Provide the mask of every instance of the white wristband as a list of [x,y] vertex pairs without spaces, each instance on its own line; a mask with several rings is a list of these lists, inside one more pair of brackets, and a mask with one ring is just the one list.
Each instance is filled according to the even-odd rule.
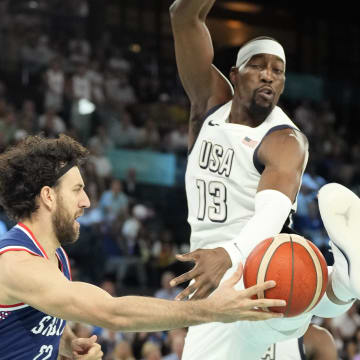
[[286,195],[279,191],[270,189],[266,189],[257,193],[255,197],[255,212],[253,216],[246,224],[238,236],[237,236],[230,242],[222,246],[229,254],[233,266],[245,261],[247,257],[254,247],[267,238],[274,236],[279,234],[286,220],[290,213],[292,205],[291,201]]

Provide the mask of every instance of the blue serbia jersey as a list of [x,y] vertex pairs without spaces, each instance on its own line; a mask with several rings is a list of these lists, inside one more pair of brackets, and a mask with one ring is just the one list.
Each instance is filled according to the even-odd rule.
[[[24,303],[19,303],[11,305],[0,305],[0,360],[56,360],[58,356],[60,339],[66,325],[66,321],[46,314]],[[25,251],[35,256],[48,257],[44,250],[32,233],[24,224],[19,223],[0,238],[0,255],[8,251]],[[62,248],[57,248],[56,253],[62,273],[71,281],[71,272],[69,262],[66,253]]]

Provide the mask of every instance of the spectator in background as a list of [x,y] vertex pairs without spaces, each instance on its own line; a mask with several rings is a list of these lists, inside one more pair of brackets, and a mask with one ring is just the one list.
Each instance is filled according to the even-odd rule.
[[114,47],[112,50],[112,55],[109,60],[108,63],[109,68],[114,71],[119,72],[126,74],[130,74],[131,66],[130,62],[125,59],[120,48]]
[[23,101],[21,110],[18,114],[18,126],[29,134],[30,134],[38,130],[38,115],[36,111],[36,106],[34,101],[29,99],[27,99]]
[[99,206],[101,210],[106,221],[110,223],[114,221],[120,214],[127,211],[128,205],[128,199],[127,195],[123,191],[122,182],[118,179],[112,179],[110,189],[106,191],[102,194],[100,199]]
[[90,110],[85,112],[80,110],[80,105],[83,100],[88,102],[92,100],[92,85],[90,80],[87,75],[88,68],[87,67],[87,63],[83,62],[78,62],[75,74],[71,77],[70,86],[70,92],[72,96],[71,117],[70,121],[71,125],[75,128],[79,135],[81,140],[84,142],[89,138],[92,128],[92,124],[91,122],[92,118],[92,114]]
[[359,303],[355,302],[351,308],[345,313],[337,317],[332,319],[332,323],[334,334],[334,336],[343,340],[351,340],[355,334],[357,329],[360,325],[360,316],[358,310]]
[[63,101],[65,82],[65,75],[59,58],[54,58],[50,63],[49,67],[44,74],[45,91],[44,94],[44,109],[52,108],[57,111],[61,111],[63,107]]
[[9,107],[7,112],[6,113],[3,118],[0,118],[0,132],[3,135],[5,144],[7,145],[11,144],[15,137],[15,133],[16,133],[18,127],[17,124],[17,119],[15,111],[10,107]]
[[131,114],[128,111],[124,110],[120,119],[110,127],[110,131],[109,135],[116,147],[133,148],[138,143],[139,135],[138,129],[133,125]]
[[136,100],[135,92],[129,81],[127,74],[120,72],[116,72],[109,69],[106,74],[105,81],[105,89],[107,98],[111,101],[123,104],[124,106],[134,104]]
[[89,61],[91,53],[91,45],[87,39],[85,37],[84,31],[78,31],[76,35],[76,37],[70,37],[70,40],[68,44],[69,52],[69,57],[70,61],[74,62],[78,62],[85,63]]
[[100,70],[100,65],[98,61],[93,59],[90,63],[89,68],[87,75],[89,79],[91,84],[92,94],[92,98],[94,102],[97,106],[99,106],[103,105],[106,100],[104,88],[104,77],[101,71]]
[[48,107],[45,112],[45,113],[40,116],[38,121],[39,129],[43,131],[46,137],[55,137],[59,135],[61,133],[65,133],[66,131],[66,127],[65,123],[61,117],[57,115],[55,108]]
[[188,145],[188,125],[186,124],[180,124],[172,131],[171,131],[167,138],[166,143],[167,141],[167,149],[174,152],[186,154],[187,153]]
[[139,131],[137,141],[137,146],[141,148],[151,149],[152,150],[156,150],[159,148],[160,144],[160,137],[158,129],[156,124],[152,118],[146,120],[145,126],[139,129]]
[[161,351],[159,345],[153,342],[149,341],[148,341],[146,342],[145,342],[142,348],[142,353],[143,359],[141,360],[161,360]]
[[297,108],[295,109],[294,114],[294,122],[310,139],[314,132],[314,124],[318,123],[317,122],[316,119],[316,114],[311,104],[310,100],[306,99],[303,99]]
[[178,287],[171,287],[170,285],[170,281],[175,278],[175,274],[169,271],[166,271],[162,274],[161,279],[161,289],[157,290],[154,295],[155,297],[169,300],[173,300],[182,290],[182,288]]
[[130,198],[135,199],[140,199],[140,195],[138,187],[136,169],[134,168],[129,168],[127,172],[126,176],[123,182],[124,184],[124,190],[125,192]]
[[111,150],[114,146],[113,142],[107,134],[106,131],[106,127],[102,125],[99,125],[96,129],[96,133],[90,138],[88,142],[88,146],[91,147],[95,146],[99,148],[101,152],[105,154],[107,151]]
[[131,344],[127,341],[123,340],[116,344],[115,348],[112,353],[109,357],[106,357],[106,360],[135,360],[131,346]]
[[89,161],[94,164],[96,174],[99,178],[108,179],[111,177],[113,169],[112,165],[109,159],[104,152],[104,151],[100,145],[93,145],[89,147],[90,153]]

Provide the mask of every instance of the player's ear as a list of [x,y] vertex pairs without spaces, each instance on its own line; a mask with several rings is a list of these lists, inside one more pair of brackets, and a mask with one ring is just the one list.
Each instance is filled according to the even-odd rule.
[[56,198],[54,190],[50,187],[49,186],[45,186],[40,190],[39,199],[40,203],[43,203],[48,209],[52,209],[55,205]]
[[232,66],[230,72],[229,77],[231,82],[234,87],[235,87],[236,79],[236,75],[238,74],[239,68],[235,66]]
[[284,83],[283,83],[281,91],[280,90],[280,95],[282,95],[284,91],[285,87],[285,81],[286,79],[284,75]]

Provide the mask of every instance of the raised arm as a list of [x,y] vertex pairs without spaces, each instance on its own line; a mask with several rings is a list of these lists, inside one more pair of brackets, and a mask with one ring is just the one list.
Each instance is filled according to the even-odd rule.
[[200,127],[202,119],[208,110],[217,105],[229,101],[232,97],[232,87],[229,82],[212,63],[214,56],[214,51],[210,34],[205,22],[207,16],[215,1],[216,0],[177,0],[170,6],[170,13],[172,29],[175,43],[175,52],[177,65],[180,78],[191,103],[190,129],[189,133],[190,137],[190,144],[196,137]]
[[277,300],[251,300],[251,296],[262,290],[273,287],[274,283],[268,282],[263,285],[242,291],[237,291],[232,288],[239,280],[241,276],[241,270],[220,289],[218,293],[206,300],[195,302],[180,302],[137,296],[129,296],[114,298],[98,287],[81,282],[72,282],[67,280],[54,264],[45,259],[25,253],[8,252],[0,256],[0,284],[2,291],[1,300],[6,300],[6,304],[23,302],[45,313],[62,319],[83,322],[114,330],[131,331],[153,331],[184,327],[212,321],[223,322],[229,322],[242,319],[251,320],[267,319],[280,316],[273,313],[256,311],[253,307],[283,306],[284,302]]

